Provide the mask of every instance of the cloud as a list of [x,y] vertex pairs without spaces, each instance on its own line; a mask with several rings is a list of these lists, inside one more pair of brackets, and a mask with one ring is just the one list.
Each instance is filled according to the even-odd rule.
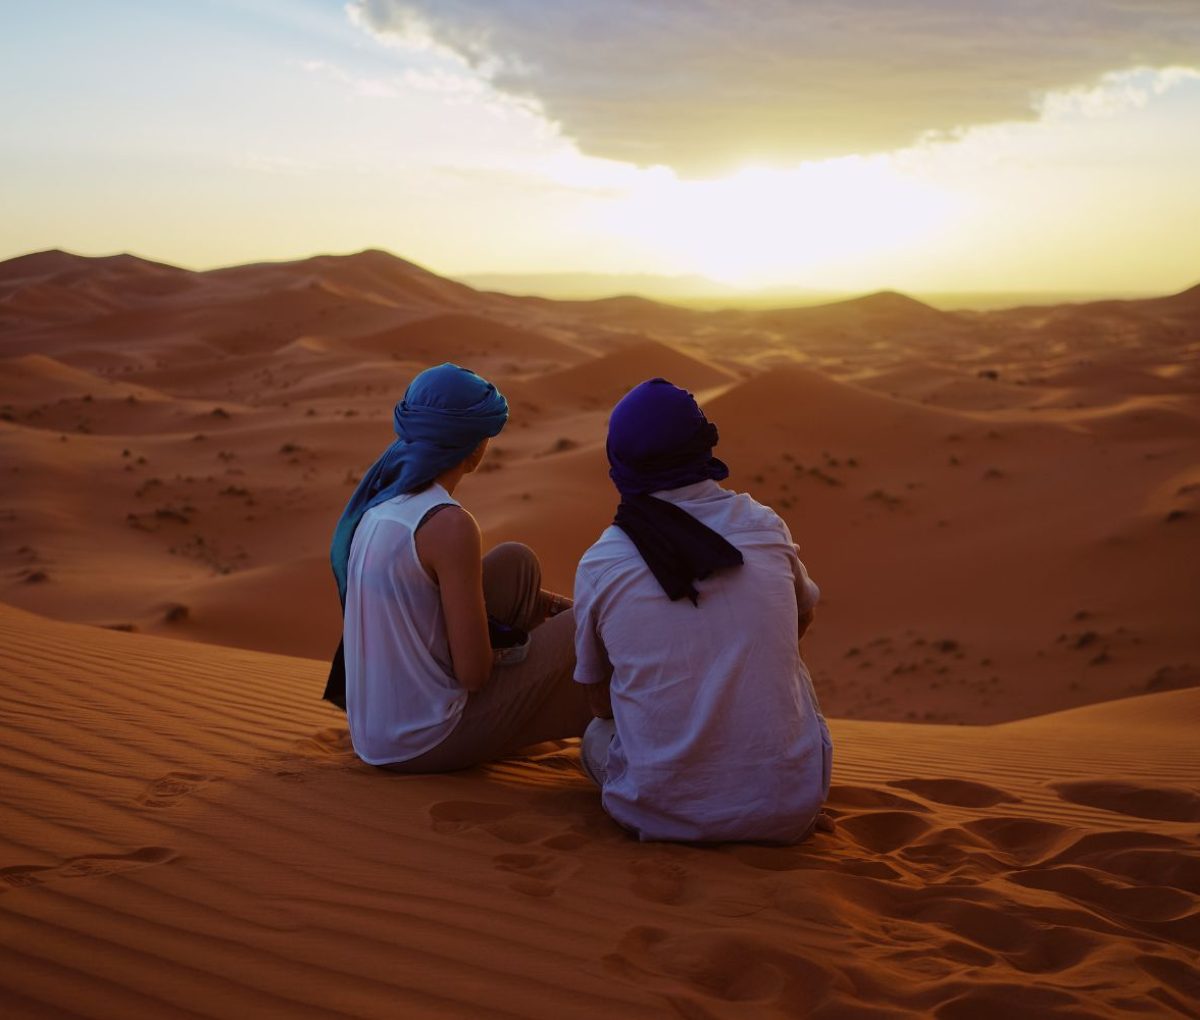
[[893,150],[929,136],[950,136],[973,125],[1039,118],[1045,111],[1047,93],[1068,89],[1081,97],[1117,70],[1200,65],[1200,4],[1195,0],[728,0],[577,0],[351,0],[347,8],[353,20],[385,41],[450,57],[503,92],[535,101],[584,152],[640,165],[665,164],[690,177],[714,174],[748,162],[793,163],[800,160]]
[[1155,95],[1161,95],[1183,81],[1200,77],[1200,70],[1181,67],[1171,67],[1149,72],[1144,68],[1137,68],[1105,74],[1096,86],[1065,90],[1046,94],[1038,106],[1046,119],[1056,120],[1078,116],[1088,118],[1106,118],[1115,116],[1128,110],[1144,108]]

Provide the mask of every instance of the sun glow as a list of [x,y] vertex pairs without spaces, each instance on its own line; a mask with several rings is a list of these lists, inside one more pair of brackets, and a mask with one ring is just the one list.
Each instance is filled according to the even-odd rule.
[[[291,0],[225,0],[189,5],[99,4],[27,4],[0,18],[0,166],[0,258],[55,246],[93,254],[125,250],[194,268],[383,247],[443,274],[698,276],[753,290],[1066,291],[1150,292],[1189,287],[1200,264],[1200,196],[1194,168],[1200,164],[1200,68],[1139,66],[1080,76],[1077,85],[1030,93],[1026,116],[972,121],[967,89],[929,92],[929,124],[943,123],[947,100],[964,118],[954,129],[904,135],[906,148],[775,145],[774,133],[796,129],[786,117],[752,129],[737,147],[703,117],[705,101],[737,111],[742,93],[663,96],[614,70],[591,81],[562,64],[559,78],[529,90],[509,79],[538,69],[491,66],[472,49],[487,33],[441,36],[414,30],[405,11],[436,11],[443,29],[470,8],[485,19],[519,20],[539,5]],[[675,13],[643,16],[692,31],[698,81],[713,84],[761,71],[754,48],[732,51],[706,24],[746,5],[680,5]],[[555,6],[555,24],[535,25],[519,41],[538,46],[571,24],[584,3]],[[876,34],[846,22],[868,42],[846,73],[892,74],[892,66],[869,51]],[[688,66],[673,46],[633,68],[657,83],[663,68]],[[671,36],[631,36],[616,18],[613,54]],[[835,75],[818,92],[837,104],[849,79]],[[810,5],[792,5],[795,19],[828,20]],[[857,109],[864,122],[879,123],[877,103]],[[952,34],[971,27],[966,14],[943,25]],[[775,103],[786,91],[747,91]],[[222,53],[221,75],[213,76],[212,53]],[[601,115],[611,134],[591,132]]]
[[729,284],[758,286],[797,279],[797,273],[866,256],[874,256],[915,244],[944,226],[961,201],[955,194],[897,169],[889,157],[851,157],[802,164],[793,168],[747,167],[725,178],[700,181],[681,180],[664,167],[646,172],[625,195],[604,208],[605,225],[660,253],[665,260]]

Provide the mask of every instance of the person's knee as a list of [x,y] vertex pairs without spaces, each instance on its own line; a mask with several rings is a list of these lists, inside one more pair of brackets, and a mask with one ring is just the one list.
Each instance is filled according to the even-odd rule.
[[584,745],[589,751],[593,751],[601,762],[606,758],[608,745],[615,733],[615,722],[611,719],[594,718],[588,723],[582,739]]
[[485,555],[483,562],[483,588],[488,612],[501,621],[528,630],[542,622],[538,612],[541,580],[541,567],[532,549],[519,542],[505,542],[496,546]]
[[532,548],[520,542],[509,541],[497,544],[486,556],[484,560],[494,560],[498,566],[502,566],[510,568],[532,568],[540,573],[540,564],[536,555]]
[[514,586],[515,591],[532,593],[526,597],[535,598],[540,587],[542,574],[540,563],[534,551],[527,545],[517,542],[503,542],[494,547],[484,558],[483,568],[485,589],[491,584],[497,583],[503,586]]

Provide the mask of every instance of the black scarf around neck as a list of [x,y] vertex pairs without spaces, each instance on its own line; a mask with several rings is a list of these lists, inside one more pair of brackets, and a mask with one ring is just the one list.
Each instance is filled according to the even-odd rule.
[[613,523],[628,535],[669,598],[674,601],[686,596],[697,606],[699,594],[693,582],[706,578],[716,570],[743,565],[741,552],[719,534],[673,503],[645,494],[624,494],[618,507]]

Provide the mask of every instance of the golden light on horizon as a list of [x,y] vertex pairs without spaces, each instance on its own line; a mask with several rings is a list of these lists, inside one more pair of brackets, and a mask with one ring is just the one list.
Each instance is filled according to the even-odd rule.
[[884,254],[921,241],[939,231],[962,202],[957,194],[899,170],[891,158],[852,156],[784,168],[749,166],[721,179],[685,181],[661,167],[645,173],[633,188],[602,210],[609,229],[634,238],[669,261],[724,283],[750,287],[792,281],[808,270],[854,258]]
[[[1119,0],[1087,5],[1096,49],[1061,52],[1026,18],[999,27],[1016,34],[1006,46],[985,45],[999,26],[969,18],[922,20],[915,35],[892,41],[885,5],[861,4],[860,16],[831,23],[804,5],[719,5],[665,14],[637,4],[576,50],[587,4],[568,5],[549,21],[530,6],[354,0],[327,10],[270,2],[270,16],[247,22],[237,3],[163,10],[136,32],[116,32],[99,5],[74,11],[87,32],[54,5],[23,10],[0,40],[12,106],[0,147],[5,166],[0,257],[56,246],[94,255],[125,251],[194,268],[378,247],[453,277],[507,273],[535,290],[556,274],[706,278],[726,288],[820,290],[1166,292],[1194,283],[1200,264],[1200,232],[1188,228],[1200,213],[1194,168],[1200,160],[1200,71],[1190,50],[1141,51],[1170,37],[1153,18],[1134,24]],[[213,81],[211,55],[226,45],[235,24],[241,47]],[[107,33],[121,52],[101,68],[86,40]],[[205,43],[165,62],[184,30]],[[943,57],[979,41],[969,65]],[[31,75],[45,86],[29,96]]]

